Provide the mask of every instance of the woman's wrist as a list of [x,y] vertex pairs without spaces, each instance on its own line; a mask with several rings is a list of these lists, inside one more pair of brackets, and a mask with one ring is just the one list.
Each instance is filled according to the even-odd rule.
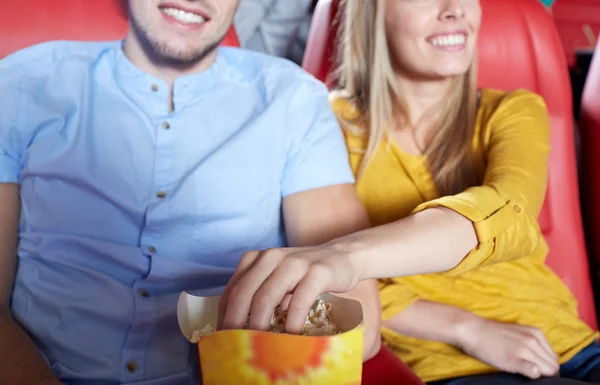
[[364,244],[351,235],[351,236],[344,237],[331,241],[325,245],[336,253],[343,255],[344,259],[351,265],[357,277],[358,281],[361,281],[373,278],[372,273],[369,268],[367,261],[367,257],[368,253]]
[[487,320],[472,313],[465,311],[461,311],[459,315],[453,320],[451,329],[454,334],[452,345],[464,351],[469,351],[474,344],[480,329]]

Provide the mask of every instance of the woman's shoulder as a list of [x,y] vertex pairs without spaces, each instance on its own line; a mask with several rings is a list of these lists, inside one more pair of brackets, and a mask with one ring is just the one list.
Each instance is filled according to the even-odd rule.
[[547,107],[543,97],[533,92],[523,89],[518,89],[510,91],[503,91],[489,88],[481,90],[480,102],[478,114],[478,129],[484,138],[490,139],[491,136],[495,134],[501,135],[510,127],[517,125],[523,129],[525,125],[540,134],[539,130],[549,131],[549,120]]
[[480,110],[489,114],[501,112],[516,113],[523,111],[523,107],[537,107],[546,110],[546,105],[542,96],[540,95],[525,89],[518,89],[510,91],[505,91],[489,88],[480,89]]
[[330,105],[339,122],[342,129],[349,148],[353,148],[357,147],[362,148],[366,146],[366,137],[360,111],[356,104],[352,102],[345,92],[336,90],[331,92],[329,96]]
[[355,120],[360,118],[360,112],[356,105],[350,100],[346,92],[341,90],[335,90],[330,92],[329,97],[330,104],[332,109],[338,118],[342,120]]

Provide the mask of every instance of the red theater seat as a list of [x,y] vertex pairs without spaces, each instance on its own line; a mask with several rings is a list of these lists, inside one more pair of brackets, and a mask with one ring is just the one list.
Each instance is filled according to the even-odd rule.
[[[0,58],[15,51],[34,44],[54,40],[84,40],[91,41],[118,40],[124,37],[128,26],[125,0],[2,0],[0,16]],[[224,41],[222,45],[240,46],[233,27]]]
[[[479,46],[479,86],[509,90],[517,88],[526,88],[543,96],[548,106],[552,128],[552,152],[550,158],[548,191],[540,219],[541,228],[550,246],[548,264],[565,282],[577,298],[581,317],[592,327],[597,327],[594,299],[591,286],[589,268],[580,213],[572,115],[572,104],[570,83],[566,61],[558,33],[551,16],[538,0],[481,0],[483,11],[483,24]],[[304,68],[324,82],[331,71],[336,25],[331,23],[336,19],[337,0],[321,0],[315,12],[315,17],[303,64]],[[365,384],[380,384],[381,373],[396,379],[395,383],[409,383],[401,379],[406,370],[397,362],[376,363],[378,357],[365,366]],[[600,81],[596,79],[595,97],[600,98]],[[600,188],[595,195],[600,196]],[[600,165],[600,160],[593,164]]]
[[544,97],[550,114],[552,129],[548,192],[540,218],[540,225],[550,248],[548,263],[567,284],[578,300],[580,315],[591,326],[596,328],[596,317],[594,300],[590,279],[589,265],[584,240],[579,201],[579,195],[575,153],[572,103],[570,82],[566,60],[557,31],[551,16],[537,0],[482,0],[484,17],[479,48],[479,82],[481,86],[508,90],[520,87],[536,92]]
[[596,0],[556,0],[551,9],[552,14],[558,29],[569,65],[574,66],[576,62],[576,51],[580,49],[593,49],[596,43],[596,38],[600,32],[600,1]]
[[[581,181],[583,196],[583,206],[587,229],[587,237],[589,241],[590,250],[595,260],[596,267],[600,268],[600,153],[598,149],[600,142],[600,49],[597,47],[591,63],[583,91],[581,104],[580,123],[582,166]],[[600,271],[596,272],[600,277]]]

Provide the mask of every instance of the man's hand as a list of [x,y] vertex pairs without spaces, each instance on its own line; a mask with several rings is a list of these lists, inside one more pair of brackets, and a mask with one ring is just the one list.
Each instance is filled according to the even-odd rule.
[[353,185],[345,184],[310,190],[288,196],[282,201],[287,241],[291,248],[247,252],[243,257],[229,284],[222,295],[219,310],[219,328],[234,329],[244,328],[250,313],[249,328],[267,331],[274,308],[280,304],[289,311],[286,323],[286,332],[300,334],[307,315],[315,300],[324,292],[333,292],[345,298],[349,298],[360,302],[363,310],[365,329],[365,342],[363,359],[367,360],[379,351],[381,341],[380,330],[381,311],[377,283],[371,280],[364,280],[365,267],[357,256],[363,254],[351,253],[352,239],[349,243],[337,242],[342,237],[370,227],[368,216],[357,195]]
[[458,347],[462,349],[465,353],[505,372],[517,373],[532,379],[555,376],[559,371],[558,357],[546,339],[543,332],[536,328],[512,324],[501,323],[484,319],[481,319],[473,324],[465,325],[463,330],[459,333],[461,341]]
[[248,252],[243,257],[233,277],[221,297],[219,327],[226,329],[240,329],[245,327],[248,315],[250,313],[249,328],[259,330],[268,330],[273,310],[289,295],[288,315],[285,329],[290,333],[300,334],[306,316],[317,297],[326,292],[347,292],[355,288],[360,280],[360,267],[353,263],[349,255],[336,249],[328,244],[322,246],[281,249]]

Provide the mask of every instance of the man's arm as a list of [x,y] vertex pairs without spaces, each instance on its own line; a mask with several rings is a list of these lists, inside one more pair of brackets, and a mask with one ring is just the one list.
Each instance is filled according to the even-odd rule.
[[19,189],[18,184],[0,184],[0,342],[0,384],[60,385],[60,381],[54,377],[34,344],[13,319],[10,310],[10,302],[16,269],[17,257],[18,225],[20,208]]
[[[285,145],[287,157],[280,184],[283,198],[282,207],[288,245],[293,246],[290,250],[310,248],[331,240],[370,227],[367,214],[358,197],[353,185],[354,181],[343,136],[329,103],[328,91],[325,85],[301,72],[294,74],[296,86],[288,104],[288,108]],[[294,298],[296,282],[290,286],[283,284],[275,270],[288,255],[275,250],[275,259],[270,251],[249,251],[242,258],[231,280],[221,297],[219,326],[226,329],[238,329],[244,327],[250,313],[250,329],[267,330],[272,312],[291,293]],[[379,333],[380,311],[378,286],[372,280],[361,284],[357,281],[350,287],[334,287],[316,294],[305,302],[310,304],[301,310],[290,301],[286,329],[292,333],[300,333],[307,313],[317,296],[325,292],[344,293],[361,302],[365,321],[365,359],[373,356],[379,349],[380,340]],[[347,274],[355,269],[348,263],[338,263],[336,258],[326,258],[326,262],[316,269],[323,272],[324,265],[329,265],[335,273]],[[304,275],[304,262],[291,257],[284,274],[291,274],[300,280]],[[301,324],[291,325],[289,316],[294,314]],[[271,277],[269,286],[260,286],[273,273],[277,274]],[[312,282],[321,282],[320,277],[305,277]],[[250,268],[253,274],[246,274]]]
[[[367,214],[353,187],[350,183],[306,191],[288,196],[283,201],[283,211],[288,242],[291,247],[315,246],[331,240],[370,227]],[[380,306],[378,288],[375,280],[369,280],[359,283],[355,289],[347,293],[337,295],[357,300],[362,303],[365,323],[365,346],[364,355],[365,361],[379,352],[381,342],[380,335]]]

